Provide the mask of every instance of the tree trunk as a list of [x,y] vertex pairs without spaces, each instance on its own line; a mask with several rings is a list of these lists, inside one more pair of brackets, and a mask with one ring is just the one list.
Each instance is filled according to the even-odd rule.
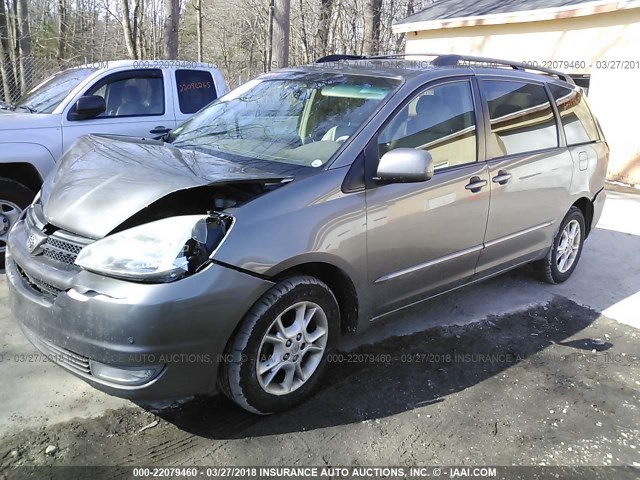
[[58,64],[61,69],[65,58],[66,42],[66,9],[65,0],[58,0],[58,34],[57,51],[56,55]]
[[9,36],[8,17],[5,9],[4,0],[0,0],[0,75],[2,78],[2,84],[4,97],[5,101],[10,102],[14,100],[17,95],[16,86],[16,81],[13,70],[11,67],[11,45],[9,41]]
[[[395,53],[399,53],[401,51],[403,42],[404,39],[406,34],[399,34],[396,38]],[[413,0],[408,0],[407,7],[405,15],[405,18],[408,17],[414,13],[414,9]]]
[[27,0],[19,0],[18,4],[19,32],[20,69],[21,91],[24,95],[30,86],[30,78],[32,73],[30,69],[31,41],[31,35],[29,21],[28,5]]
[[129,0],[121,0],[122,18],[122,27],[123,25],[125,43],[129,57],[134,60],[138,59],[137,55],[137,51],[135,39],[132,28],[130,16]]
[[178,35],[179,24],[180,4],[179,0],[165,0],[165,19],[164,26],[165,54],[165,59],[177,59],[178,55],[178,44],[179,40]]
[[134,37],[136,40],[137,58],[141,60],[144,59],[145,55],[143,28],[144,20],[144,0],[137,0],[136,3],[134,13],[134,18],[135,26],[134,30],[135,34]]
[[202,0],[196,0],[195,6],[196,12],[197,41],[197,58],[199,62],[203,62],[203,35],[202,24],[203,20],[202,5]]
[[379,52],[380,30],[380,22],[381,16],[382,0],[366,0],[364,8],[364,28],[363,51],[363,55],[377,55]]
[[289,57],[290,16],[290,0],[274,0],[273,21],[273,25],[271,69],[288,67]]
[[317,35],[317,37],[319,44],[319,56],[324,56],[334,52],[328,52],[329,40],[329,35],[333,10],[334,0],[321,0],[320,13]]
[[269,0],[268,30],[267,35],[267,47],[265,51],[265,57],[264,72],[268,71],[271,69],[273,50],[273,44],[274,36],[273,38],[274,10],[274,0]]
[[305,14],[304,9],[303,0],[299,0],[300,15],[301,41],[303,45],[304,53],[304,57],[305,63],[311,62],[310,48],[309,43],[309,36],[307,32]]

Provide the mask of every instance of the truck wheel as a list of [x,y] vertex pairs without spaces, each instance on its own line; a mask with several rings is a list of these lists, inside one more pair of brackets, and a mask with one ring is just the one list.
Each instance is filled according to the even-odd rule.
[[35,195],[32,191],[25,186],[15,181],[7,179],[0,179],[0,268],[4,268],[6,247],[9,230],[17,221],[23,209],[27,207],[32,202]]
[[575,269],[580,258],[584,242],[585,234],[585,224],[584,217],[581,210],[573,205],[564,218],[556,235],[549,251],[544,259],[537,261],[534,265],[538,272],[540,279],[548,283],[555,284],[561,283],[568,279]]
[[268,291],[250,310],[227,346],[224,357],[234,359],[221,365],[220,380],[221,389],[229,398],[248,411],[259,414],[268,414],[289,409],[309,396],[317,386],[326,362],[327,353],[338,331],[339,309],[336,299],[328,286],[315,277],[307,276],[296,276],[280,282]]

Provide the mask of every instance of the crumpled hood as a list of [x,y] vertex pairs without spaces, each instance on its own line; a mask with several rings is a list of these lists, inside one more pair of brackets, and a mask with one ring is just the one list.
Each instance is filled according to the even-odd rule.
[[201,152],[177,148],[159,141],[128,137],[101,135],[88,135],[82,137],[66,152],[43,184],[41,198],[44,214],[50,223],[66,230],[92,238],[102,238],[127,219],[158,199],[178,190],[217,183],[264,180],[274,182],[281,181],[282,177],[218,158]]

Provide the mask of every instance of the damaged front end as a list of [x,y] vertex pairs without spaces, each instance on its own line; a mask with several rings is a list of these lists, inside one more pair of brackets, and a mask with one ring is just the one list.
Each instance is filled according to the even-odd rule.
[[170,217],[147,223],[118,232],[88,245],[81,250],[74,263],[88,271],[133,281],[154,282],[167,282],[176,280],[197,272],[210,264],[211,258],[232,227],[234,219],[231,215],[213,212],[203,215],[187,215]]
[[[234,225],[233,210],[268,192],[281,187],[291,179],[224,160],[198,151],[178,149],[163,143],[123,137],[87,136],[81,138],[65,155],[45,182],[39,199],[30,210],[36,210],[28,216],[39,219],[29,226],[29,234],[46,239],[42,253],[48,254],[47,247],[54,243],[59,246],[50,258],[101,275],[137,282],[162,283],[174,281],[198,272],[211,263],[213,255]],[[40,250],[32,252],[32,260],[38,263]]]

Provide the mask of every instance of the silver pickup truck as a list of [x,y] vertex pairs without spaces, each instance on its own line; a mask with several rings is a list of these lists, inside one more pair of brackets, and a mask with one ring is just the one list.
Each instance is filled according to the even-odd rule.
[[123,134],[144,137],[157,137],[176,127],[199,110],[227,92],[227,86],[221,71],[213,65],[198,62],[149,60],[138,61],[124,60],[76,67],[59,72],[42,82],[13,104],[0,103],[0,269],[3,264],[8,231],[25,207],[30,204],[43,181],[58,159],[79,136],[91,133]]

